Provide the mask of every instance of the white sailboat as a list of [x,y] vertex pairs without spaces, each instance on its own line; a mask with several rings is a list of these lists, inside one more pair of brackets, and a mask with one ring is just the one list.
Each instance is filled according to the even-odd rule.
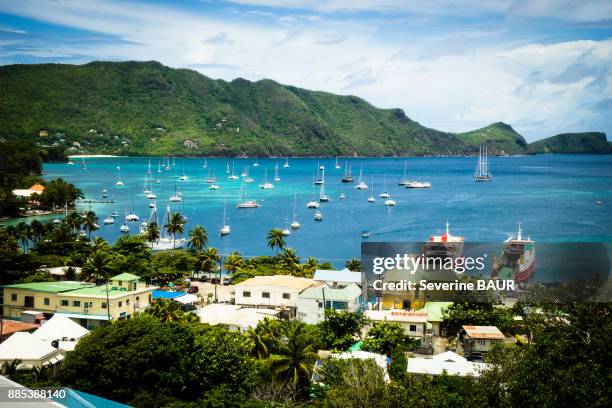
[[341,185],[341,193],[339,197],[341,199],[346,199],[347,197],[345,193],[344,192],[343,185]]
[[114,218],[112,216],[108,216],[103,220],[103,224],[105,225],[114,224],[115,222]]
[[116,182],[115,185],[118,186],[124,186],[124,182],[121,179],[121,170],[119,166],[117,166],[118,173],[118,177]]
[[289,168],[290,166],[288,161],[288,157],[287,156],[285,162],[283,166],[285,168]]
[[355,187],[356,189],[363,190],[368,189],[368,185],[363,181],[363,163],[362,165],[361,163],[359,176],[358,183]]
[[216,190],[220,189],[220,186],[216,184],[211,184],[209,188],[209,190]]
[[237,205],[238,210],[239,209],[257,208],[261,205],[255,200],[249,200],[247,199],[246,190],[247,184],[243,183],[241,183],[239,198]]
[[161,163],[158,159],[158,171],[157,169],[158,174],[162,173],[161,167]]
[[235,171],[234,161],[232,161],[232,166],[231,175],[227,178],[230,180],[237,180],[240,178],[235,174],[234,169]]
[[287,236],[291,234],[291,230],[288,227],[288,219],[285,219],[285,227],[281,230],[281,234],[284,236]]
[[488,149],[486,145],[484,146],[480,146],[479,151],[479,158],[475,172],[474,177],[476,182],[487,181],[491,181],[492,177],[489,171],[488,164]]
[[226,175],[229,175],[230,173],[230,171],[229,162],[226,162]]
[[318,185],[323,183],[323,181],[321,177],[321,170],[324,170],[324,166],[321,166],[318,161],[317,168],[317,173],[316,178],[314,182],[315,185]]
[[85,158],[83,157],[82,156],[81,169],[86,170],[87,168],[87,166],[85,162]]
[[275,170],[274,181],[276,182],[280,182],[281,180],[279,175],[279,171],[278,161],[275,166]]
[[314,220],[317,221],[323,221],[323,214],[318,210],[317,210],[314,215]]
[[274,187],[275,186],[271,183],[267,181],[267,168],[265,168],[264,173],[264,181],[259,187],[262,189],[273,189]]
[[383,178],[383,191],[379,196],[380,198],[384,198],[386,199],[390,198],[390,194],[386,191],[386,175],[384,175]]
[[293,220],[290,226],[291,226],[292,229],[299,229],[301,225],[300,224],[297,220],[296,215],[296,195],[294,192],[293,216]]
[[315,202],[315,196],[314,185],[313,183],[312,190],[312,196],[311,201],[310,201],[306,204],[307,208],[312,209],[320,208],[319,207],[320,205],[319,204],[316,200]]
[[388,198],[384,201],[384,205],[389,206],[395,206],[396,204],[396,203],[393,199],[389,198]]
[[249,167],[248,165],[246,166],[245,167],[244,182],[246,183],[250,183],[254,182],[254,180],[253,178],[249,176]]
[[335,160],[335,169],[339,169],[342,167],[339,165],[338,158],[339,157],[336,157]]
[[398,181],[397,185],[404,186],[410,182],[407,178],[407,162],[408,161],[404,160],[404,167],[402,175]]
[[253,167],[259,167],[259,164],[257,160],[253,163]]
[[171,168],[170,164],[170,160],[169,157],[165,156],[164,158],[165,162],[164,169],[166,170],[170,170]]
[[329,196],[325,194],[324,190],[325,182],[325,174],[323,169],[322,174],[322,182],[320,185],[320,192],[319,201],[322,202],[327,202],[330,200]]
[[206,157],[205,156],[204,161],[203,167],[205,170],[208,166]]
[[[180,181],[184,181],[187,180],[187,177],[185,173],[184,163],[183,162],[182,169],[182,173],[180,177],[179,178]],[[173,164],[174,166],[174,163]]]
[[175,179],[175,183],[174,187],[175,191],[173,195],[169,198],[169,201],[174,202],[181,202],[182,200],[181,196],[177,193],[177,188],[176,181]]
[[212,171],[212,176],[211,174],[211,170],[209,169],[208,173],[208,177],[205,181],[205,182],[210,184],[212,183],[216,183],[216,179],[214,169]]
[[164,216],[164,224],[161,229],[162,229],[162,236],[156,241],[152,243],[152,251],[162,251],[167,250],[178,249],[183,247],[188,243],[187,239],[183,238],[177,238],[173,235],[167,234],[167,227],[170,221],[171,217],[170,205],[167,205],[166,212]]
[[220,236],[222,236],[230,234],[231,230],[231,227],[227,224],[226,217],[226,206],[224,202],[223,218],[222,225],[219,231]]
[[376,198],[374,196],[373,177],[372,175],[371,184],[372,188],[371,191],[371,195],[368,199],[368,202],[373,203],[377,202],[376,201]]

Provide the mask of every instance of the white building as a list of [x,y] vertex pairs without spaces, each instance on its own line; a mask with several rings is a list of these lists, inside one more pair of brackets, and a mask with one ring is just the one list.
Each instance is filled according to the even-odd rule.
[[464,377],[471,376],[476,378],[480,377],[481,373],[490,366],[485,363],[476,363],[468,361],[467,359],[453,352],[449,351],[429,358],[409,358],[407,362],[407,372],[417,376],[438,376],[446,372],[447,375]]
[[399,323],[404,329],[405,333],[412,337],[413,337],[423,340],[425,339],[428,314],[427,312],[416,312],[393,309],[391,310],[366,310],[365,314],[368,319],[374,322],[386,321]]
[[346,286],[341,286],[331,287],[324,283],[318,283],[317,285],[308,288],[298,295],[297,308],[297,317],[305,323],[314,324],[321,322],[324,318],[324,310],[344,310],[357,311],[361,302],[361,289],[355,283],[351,283]]
[[295,277],[286,275],[275,275],[273,276],[257,276],[235,285],[235,305],[261,308],[282,309],[290,310],[294,312],[297,306],[298,295],[306,289],[314,285],[313,279]]
[[91,332],[73,320],[60,314],[55,314],[52,318],[47,321],[33,333],[33,336],[50,344],[62,350],[72,351],[80,339]]
[[32,334],[27,332],[17,332],[12,335],[6,340],[0,344],[0,365],[11,362],[14,360],[21,360],[20,368],[24,368],[45,367],[49,366],[55,368],[56,365],[63,360],[64,356],[62,351],[54,347],[50,344],[36,337]]
[[317,269],[314,274],[313,280],[319,282],[324,282],[331,287],[340,285],[341,286],[346,286],[352,283],[362,286],[362,273],[350,271],[350,270],[346,268],[341,270],[321,270]]
[[201,322],[213,325],[221,324],[227,326],[231,330],[237,330],[244,331],[256,327],[258,323],[266,318],[271,318],[275,319],[279,312],[274,310],[249,308],[228,304],[217,304],[210,304],[199,309],[196,312]]

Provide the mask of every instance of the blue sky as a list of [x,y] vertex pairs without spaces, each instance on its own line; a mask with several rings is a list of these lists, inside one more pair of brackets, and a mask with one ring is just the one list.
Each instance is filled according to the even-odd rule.
[[83,63],[94,60],[157,60],[169,66],[194,69],[210,77],[229,80],[239,77],[255,80],[266,78],[306,88],[361,96],[380,108],[400,107],[412,118],[427,126],[449,131],[466,131],[498,121],[510,123],[530,141],[565,131],[603,131],[612,136],[612,2],[608,0],[469,0],[463,1],[407,0],[243,0],[225,1],[203,0],[168,1],[38,0],[0,0],[0,64],[56,62]]

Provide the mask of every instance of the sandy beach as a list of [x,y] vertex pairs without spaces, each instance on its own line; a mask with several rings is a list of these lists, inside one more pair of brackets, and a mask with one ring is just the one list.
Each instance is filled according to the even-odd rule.
[[91,158],[104,158],[123,157],[127,157],[125,156],[110,155],[98,154],[92,154],[90,155],[69,155],[68,157],[71,159]]

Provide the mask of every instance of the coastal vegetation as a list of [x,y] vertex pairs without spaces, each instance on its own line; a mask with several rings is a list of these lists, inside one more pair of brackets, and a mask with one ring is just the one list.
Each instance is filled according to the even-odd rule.
[[[47,155],[54,158],[56,152],[140,155],[273,156],[376,156],[477,154],[479,145],[488,144],[490,154],[519,154],[544,152],[540,144],[528,145],[523,137],[505,123],[495,123],[481,129],[458,134],[440,131],[426,127],[411,119],[400,109],[378,109],[361,98],[302,89],[267,80],[253,82],[240,78],[230,81],[214,80],[189,69],[173,69],[156,62],[93,62],[82,65],[50,64],[0,66],[0,118],[0,138],[35,141],[51,147]],[[585,133],[569,142],[545,142],[550,152],[610,153],[609,143],[598,134]]]

